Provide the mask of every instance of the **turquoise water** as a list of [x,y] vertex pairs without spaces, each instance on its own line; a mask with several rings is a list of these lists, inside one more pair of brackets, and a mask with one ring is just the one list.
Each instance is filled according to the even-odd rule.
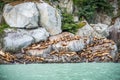
[[75,64],[36,64],[20,65],[0,65],[0,80],[120,80],[120,64],[110,63],[79,63]]

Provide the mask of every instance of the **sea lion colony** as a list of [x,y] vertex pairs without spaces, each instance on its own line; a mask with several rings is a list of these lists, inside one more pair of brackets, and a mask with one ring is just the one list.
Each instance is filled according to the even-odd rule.
[[[66,43],[62,44],[63,46],[63,47],[67,45],[66,42],[70,41],[74,40],[78,40],[82,38],[79,36],[73,36],[65,35],[59,38],[60,39],[49,41],[51,40],[49,40],[42,42],[34,44],[32,44],[32,45],[28,47],[23,49],[23,53],[21,55],[23,56],[19,57],[21,56],[16,56],[16,54],[12,54],[5,52],[4,54],[1,50],[0,53],[0,63],[4,64],[11,63],[38,63],[57,62],[61,63],[66,62],[111,62],[115,61],[119,62],[120,60],[120,55],[116,58],[118,59],[113,59],[110,53],[111,49],[112,51],[113,49],[114,48],[109,45],[115,45],[115,43],[111,40],[110,40],[103,38],[99,38],[95,37],[93,38],[93,42],[87,45],[86,48],[85,47],[82,51],[76,52],[72,52],[64,50],[65,51],[56,52],[58,51],[53,51],[50,53],[48,58],[46,58],[33,56],[26,54],[26,51],[31,49],[35,50],[34,49],[42,50],[40,49],[46,49],[49,45],[56,44],[61,41],[63,41]],[[49,57],[55,57],[53,56],[57,57],[58,60],[55,60],[49,59]],[[86,42],[88,38],[86,37],[84,37],[84,42]],[[64,56],[64,60],[62,59]],[[60,59],[62,60],[59,60]]]

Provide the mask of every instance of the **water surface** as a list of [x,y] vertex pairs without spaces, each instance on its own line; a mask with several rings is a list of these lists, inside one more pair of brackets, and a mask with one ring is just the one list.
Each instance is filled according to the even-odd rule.
[[120,80],[120,64],[110,63],[79,63],[73,64],[74,63],[70,64],[33,64],[23,65],[25,64],[19,65],[0,65],[0,80]]

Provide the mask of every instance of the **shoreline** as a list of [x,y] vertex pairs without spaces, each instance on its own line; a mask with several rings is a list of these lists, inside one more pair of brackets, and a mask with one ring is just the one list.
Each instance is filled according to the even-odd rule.
[[[120,62],[119,58],[117,58],[113,61],[114,60],[108,61],[89,61],[87,58],[86,61],[81,60],[86,58],[84,58],[78,57],[80,58],[76,60],[72,60],[72,59],[69,61],[67,61],[67,60],[63,62],[64,61],[60,61],[58,58],[58,61],[55,61],[53,57],[53,59],[51,59],[51,62],[49,59],[45,58],[44,59],[40,57],[30,56],[25,55],[27,54],[22,54],[21,52],[22,56],[21,58],[19,55],[19,59],[17,56],[14,56],[18,54],[14,54],[12,55],[8,53],[6,54],[10,56],[6,58],[4,57],[6,56],[1,56],[0,54],[0,65],[4,64],[5,65],[9,65],[24,64],[60,64],[73,63],[77,64],[78,63],[119,63]],[[69,56],[68,58],[70,58]],[[73,59],[75,59],[74,57]]]

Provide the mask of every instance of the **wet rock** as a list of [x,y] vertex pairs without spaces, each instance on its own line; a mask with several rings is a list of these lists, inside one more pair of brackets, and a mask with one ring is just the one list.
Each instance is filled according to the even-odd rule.
[[37,5],[38,10],[40,14],[40,19],[39,17],[40,21],[39,23],[41,24],[42,28],[43,27],[51,34],[49,35],[54,35],[58,34],[62,32],[61,27],[61,19],[60,12],[58,10],[46,3],[36,3]]
[[48,57],[44,60],[47,62],[58,63],[65,63],[68,62],[66,63],[75,62],[80,62],[80,58],[77,54],[76,52],[59,52],[59,53],[55,51],[54,51],[50,53],[50,57]]
[[38,27],[38,18],[39,14],[35,3],[31,2],[25,2],[27,3],[23,3],[13,6],[9,4],[6,4],[3,11],[3,15],[5,20],[10,27],[21,28],[34,28]]
[[17,58],[13,55],[12,55],[9,53],[5,53],[1,51],[0,52],[0,65],[2,63],[3,64],[7,64],[14,63],[14,62]]

